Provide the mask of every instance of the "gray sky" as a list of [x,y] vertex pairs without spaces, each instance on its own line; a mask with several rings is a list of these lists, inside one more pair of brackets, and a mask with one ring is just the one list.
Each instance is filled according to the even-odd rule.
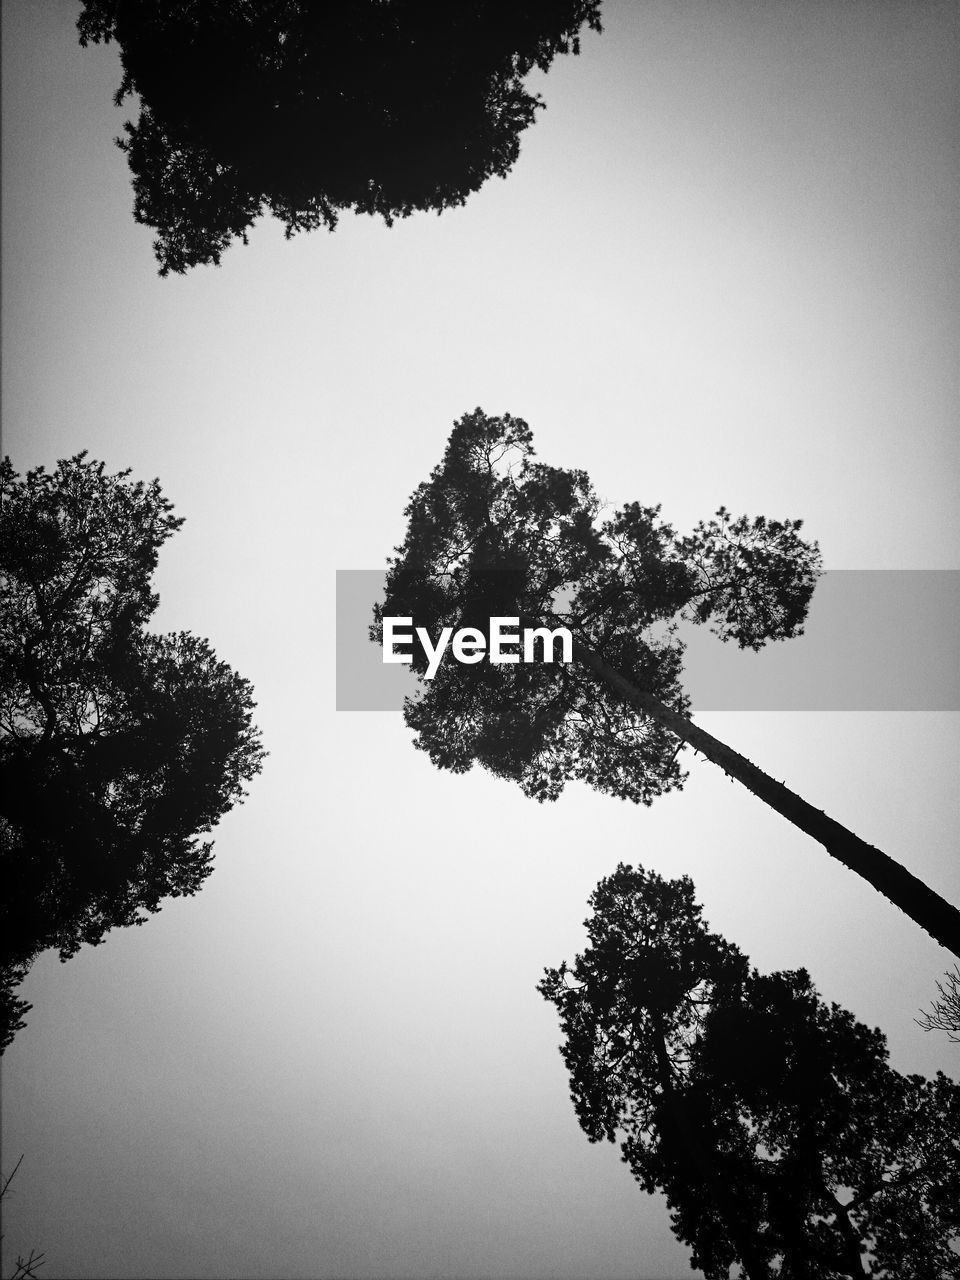
[[[161,554],[159,627],[198,632],[255,685],[269,759],[248,800],[219,826],[216,871],[200,894],[70,960],[40,959],[23,990],[36,1006],[3,1063],[3,1166],[26,1153],[7,1227],[7,1250],[45,1248],[50,1277],[593,1277],[604,1280],[691,1274],[660,1201],[643,1195],[611,1147],[587,1144],[569,1103],[555,1014],[533,990],[542,970],[579,949],[588,893],[621,859],[693,878],[710,922],[765,968],[807,966],[824,995],[885,1029],[899,1070],[957,1072],[957,1049],[912,1025],[949,958],[876,893],[708,764],[693,761],[687,789],[643,811],[576,787],[546,809],[485,774],[441,775],[413,748],[399,714],[334,711],[334,571],[378,567],[402,536],[405,500],[438,460],[453,420],[476,406],[526,417],[544,462],[587,469],[604,499],[655,504],[681,530],[718,508],[804,518],[830,569],[958,569],[957,6],[925,0],[606,2],[603,32],[539,80],[547,102],[508,181],[493,180],[462,209],[385,226],[346,216],[337,231],[293,239],[269,222],[215,267],[160,281],[146,229],[134,225],[126,161],[112,143],[126,115],[111,106],[120,71],[113,49],[78,49],[73,2],[8,0],[3,9],[3,444],[20,469],[80,451],[161,482],[187,524]],[[956,713],[706,713],[701,723],[956,901],[959,733]]]

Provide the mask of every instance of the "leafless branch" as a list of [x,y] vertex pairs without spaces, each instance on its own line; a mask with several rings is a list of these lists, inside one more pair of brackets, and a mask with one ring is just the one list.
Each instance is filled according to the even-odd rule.
[[936,984],[941,997],[932,1003],[930,1010],[914,1021],[925,1031],[938,1030],[946,1031],[951,1042],[960,1044],[960,967],[955,966],[953,970],[946,973],[943,980]]

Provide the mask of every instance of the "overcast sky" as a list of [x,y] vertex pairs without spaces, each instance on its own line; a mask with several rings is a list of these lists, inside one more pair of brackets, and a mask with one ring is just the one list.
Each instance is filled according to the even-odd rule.
[[[476,407],[526,418],[544,462],[587,469],[605,500],[657,504],[680,531],[718,508],[803,519],[830,569],[958,569],[958,7],[933,0],[605,0],[603,32],[535,81],[547,101],[507,181],[493,180],[461,209],[385,225],[345,215],[337,231],[287,240],[269,221],[214,267],[159,280],[146,228],[135,226],[126,160],[112,143],[130,109],[111,105],[121,72],[114,48],[79,49],[71,1],[7,0],[3,7],[3,445],[20,470],[86,449],[110,468],[160,480],[186,525],[161,554],[157,627],[196,631],[254,684],[269,758],[247,801],[218,828],[216,870],[201,893],[61,965],[53,954],[38,961],[22,991],[36,1006],[3,1062],[3,1163],[26,1155],[6,1225],[8,1250],[46,1249],[48,1277],[652,1278],[690,1275],[661,1200],[644,1196],[611,1146],[589,1146],[569,1103],[555,1012],[534,991],[541,971],[578,951],[589,892],[621,860],[693,879],[709,921],[764,969],[807,966],[823,995],[886,1030],[897,1069],[957,1074],[957,1048],[912,1024],[950,958],[880,896],[708,763],[691,760],[688,787],[644,811],[574,786],[548,808],[478,771],[459,777],[435,772],[395,713],[335,711],[334,571],[379,568],[403,533],[403,506],[440,457],[453,420]],[[956,901],[960,728],[955,712],[704,712],[702,724]]]

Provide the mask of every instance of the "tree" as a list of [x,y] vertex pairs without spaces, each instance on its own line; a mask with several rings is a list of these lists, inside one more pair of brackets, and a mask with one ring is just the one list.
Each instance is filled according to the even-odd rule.
[[523,79],[535,66],[546,72],[557,53],[578,53],[581,26],[600,31],[599,0],[352,0],[349,4],[319,5],[297,0],[209,0],[174,3],[170,0],[85,0],[78,26],[81,44],[114,40],[120,45],[124,75],[116,100],[136,92],[141,114],[122,142],[134,178],[135,218],[160,232],[154,246],[163,274],[218,260],[232,239],[242,239],[265,206],[284,222],[287,235],[325,225],[332,231],[343,208],[382,216],[388,224],[417,210],[443,210],[462,203],[491,176],[506,176],[519,155],[519,136],[533,121],[543,101],[523,87]]
[[591,895],[587,948],[572,965],[547,970],[538,989],[559,1011],[576,1115],[591,1141],[621,1139],[621,1156],[646,1191],[665,1191],[676,1237],[693,1248],[692,1263],[711,1280],[725,1280],[735,1263],[749,1280],[776,1276],[820,1280],[847,1275],[919,1280],[960,1276],[960,1149],[960,1088],[940,1072],[934,1080],[902,1075],[888,1066],[885,1037],[838,1006],[823,1003],[804,970],[760,975],[736,948],[706,928],[689,877],[673,881],[621,864]]
[[[521,627],[566,626],[573,637],[573,663],[446,662],[405,708],[407,722],[436,765],[462,773],[476,762],[539,800],[555,799],[569,779],[580,779],[600,790],[644,805],[686,780],[678,762],[683,744],[692,746],[826,848],[831,855],[862,876],[944,945],[960,956],[960,912],[890,857],[870,846],[691,721],[680,681],[683,649],[674,632],[680,619],[709,624],[720,639],[753,649],[800,633],[821,564],[817,544],[800,538],[801,521],[731,516],[724,508],[685,537],[659,518],[659,508],[630,503],[604,520],[586,472],[550,467],[535,460],[531,430],[519,417],[488,417],[479,409],[456,422],[442,461],[409,500],[407,536],[389,563],[385,602],[376,612],[371,637],[382,642],[383,617],[410,617],[434,639],[443,627],[475,626],[489,639],[491,617],[519,618]],[[419,642],[413,648],[413,671],[426,673],[427,656]]]
[[19,478],[7,458],[0,465],[0,855],[5,891],[0,917],[6,1043],[27,1007],[11,993],[39,952],[55,946],[65,961],[85,943],[97,945],[111,928],[143,923],[165,897],[195,894],[212,870],[212,841],[200,839],[244,794],[244,786],[261,768],[263,753],[251,716],[254,705],[250,684],[217,659],[207,642],[185,633],[155,635],[144,630],[159,601],[150,584],[160,545],[182,525],[157,483],[132,483],[127,470],[113,475],[81,453],[49,472],[40,467]]

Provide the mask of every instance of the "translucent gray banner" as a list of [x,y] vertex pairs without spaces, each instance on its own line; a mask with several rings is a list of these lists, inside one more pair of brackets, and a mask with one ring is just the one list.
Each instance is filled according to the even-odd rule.
[[[765,710],[824,711],[960,711],[960,570],[839,570],[826,572],[817,584],[803,636],[771,645],[755,654],[721,642],[705,627],[685,626],[680,633],[687,646],[684,683],[695,711]],[[385,573],[381,570],[337,571],[336,602],[336,706],[341,711],[397,711],[419,683],[406,666],[383,664],[381,647],[367,638],[374,604],[383,600]]]

